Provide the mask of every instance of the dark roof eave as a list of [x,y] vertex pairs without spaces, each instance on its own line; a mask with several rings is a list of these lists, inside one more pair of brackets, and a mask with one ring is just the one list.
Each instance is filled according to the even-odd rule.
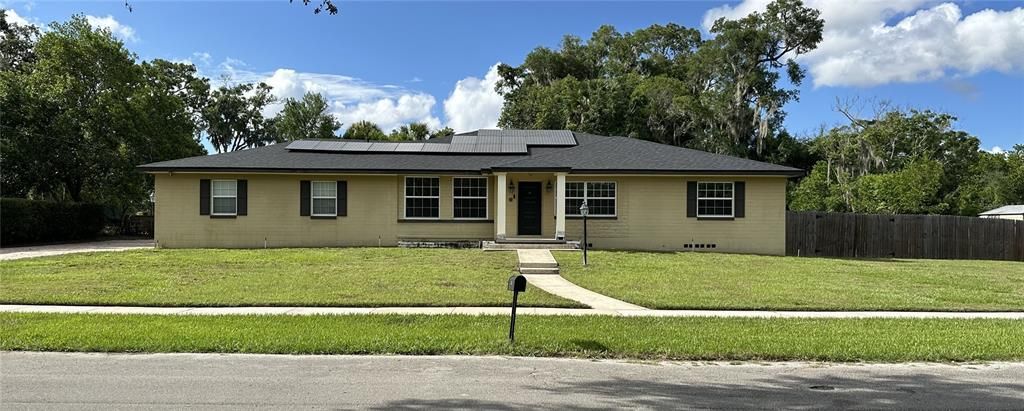
[[481,170],[435,169],[312,169],[290,168],[237,168],[209,167],[180,167],[138,166],[137,169],[143,172],[150,173],[178,172],[215,173],[271,173],[294,174],[298,173],[311,174],[334,174],[338,173],[357,174],[412,174],[435,173],[468,174],[481,174]]
[[792,178],[804,176],[805,172],[799,169],[785,170],[661,170],[639,169],[572,169],[571,174],[644,174],[667,175],[732,175],[745,176],[749,175],[754,176],[778,176]]
[[382,174],[448,173],[457,174],[478,174],[492,172],[535,172],[539,171],[566,172],[573,174],[644,174],[667,175],[741,175],[764,176],[778,176],[791,178],[804,176],[805,172],[801,170],[662,170],[636,169],[573,169],[569,167],[495,167],[477,170],[455,169],[312,169],[290,168],[233,168],[211,167],[181,167],[137,166],[138,170],[149,173],[176,172],[242,173],[251,172],[274,173],[305,173],[309,174],[320,173],[328,174],[337,173]]

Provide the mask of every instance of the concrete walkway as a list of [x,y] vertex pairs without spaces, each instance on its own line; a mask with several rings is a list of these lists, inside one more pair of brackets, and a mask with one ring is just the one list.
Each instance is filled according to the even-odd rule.
[[0,249],[0,261],[49,256],[76,253],[106,251],[121,251],[137,249],[153,248],[154,244],[153,240],[112,240],[110,241],[102,241],[78,243],[21,247],[5,248]]
[[[0,305],[0,313],[118,314],[193,315],[326,315],[389,314],[412,315],[416,314],[431,315],[509,315],[510,307],[381,307],[377,308],[361,307],[148,307],[126,306],[71,306],[49,305]],[[731,310],[661,310],[639,309],[589,309],[520,307],[516,313],[527,315],[598,315],[636,317],[711,317],[734,318],[926,318],[949,319],[1005,319],[1024,320],[1024,312],[910,312],[888,311],[753,311]]]
[[530,274],[525,276],[527,277],[528,285],[532,285],[554,295],[567,299],[573,300],[597,310],[608,310],[615,311],[619,310],[636,311],[648,311],[646,308],[606,296],[581,287],[570,282],[559,275],[541,274]]

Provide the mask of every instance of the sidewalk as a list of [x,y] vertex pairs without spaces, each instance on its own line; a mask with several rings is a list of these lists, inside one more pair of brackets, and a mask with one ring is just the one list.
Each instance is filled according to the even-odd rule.
[[154,248],[154,240],[111,240],[109,241],[99,241],[79,243],[61,244],[5,248],[0,249],[0,261],[49,256],[76,253],[106,251],[122,251],[136,249]]
[[[0,313],[50,313],[73,314],[144,314],[167,315],[364,315],[394,314],[407,315],[508,315],[511,307],[278,307],[147,307],[125,306],[72,306],[50,305],[0,305]],[[888,311],[752,311],[730,310],[661,310],[639,309],[588,309],[521,307],[517,310],[517,314],[550,316],[561,315],[598,315],[640,317],[715,317],[748,318],[926,318],[951,319],[1007,319],[1024,320],[1024,312],[910,312]]]

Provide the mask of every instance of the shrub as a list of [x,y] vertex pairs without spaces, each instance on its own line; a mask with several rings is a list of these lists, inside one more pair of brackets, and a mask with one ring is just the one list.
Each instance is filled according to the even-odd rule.
[[5,246],[24,244],[78,240],[94,238],[104,227],[105,220],[102,206],[88,203],[68,203],[31,200],[16,198],[2,198],[0,202],[0,245]]

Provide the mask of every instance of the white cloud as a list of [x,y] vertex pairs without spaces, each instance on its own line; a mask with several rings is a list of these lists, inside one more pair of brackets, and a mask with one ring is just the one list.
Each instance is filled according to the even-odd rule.
[[997,154],[1004,154],[1005,152],[1006,151],[999,146],[994,146],[989,150],[984,150],[990,153]]
[[[802,57],[801,61],[808,65],[815,86],[872,86],[890,83],[926,81],[973,74],[983,71],[1024,72],[1024,7],[1006,11],[984,10],[965,16],[957,4],[945,3],[922,9],[926,0],[880,1],[848,1],[806,0],[807,5],[821,10],[825,25],[823,39],[818,48]],[[747,0],[735,6],[723,6],[708,11],[704,17],[704,27],[708,30],[715,19],[722,17],[734,19],[764,8],[768,0]],[[904,16],[893,25],[886,24],[887,19]]]
[[436,103],[435,97],[428,94],[390,85],[380,85],[343,75],[301,72],[291,69],[278,69],[268,74],[244,70],[245,63],[238,60],[230,59],[218,65],[223,73],[230,75],[232,82],[239,83],[264,82],[273,87],[272,92],[280,101],[264,110],[264,116],[274,116],[282,109],[284,98],[300,98],[307,92],[321,93],[328,100],[331,113],[346,127],[357,121],[366,120],[374,122],[386,132],[412,122],[422,122],[435,129],[441,127],[441,121],[431,113]]
[[194,52],[192,55],[198,62],[205,66],[209,65],[212,57],[210,53],[206,52]]
[[10,23],[12,23],[23,26],[28,25],[42,26],[42,24],[36,19],[30,17],[26,17],[19,15],[12,7],[4,9],[6,20]]
[[448,126],[452,128],[457,132],[468,131],[483,128],[495,128],[503,105],[503,99],[495,90],[495,86],[499,78],[497,70],[498,64],[494,64],[488,71],[483,79],[468,77],[458,81],[453,91],[444,102],[444,110]]
[[125,25],[117,21],[111,14],[104,17],[100,17],[91,15],[85,15],[88,22],[92,27],[106,29],[116,36],[120,37],[126,41],[134,42],[138,41],[135,30],[131,26]]

